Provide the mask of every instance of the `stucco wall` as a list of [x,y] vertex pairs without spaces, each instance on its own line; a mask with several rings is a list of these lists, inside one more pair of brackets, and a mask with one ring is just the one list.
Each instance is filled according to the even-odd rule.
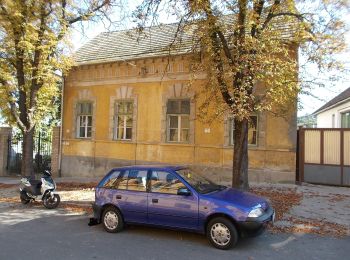
[[[350,111],[350,100],[346,102],[318,114],[317,115],[317,128],[331,128],[335,127],[336,128],[340,128],[341,126],[341,113],[345,112]],[[332,122],[332,118],[333,114],[335,117],[335,124],[333,127]]]
[[[198,102],[194,97],[194,89],[199,89],[205,82],[205,75],[200,75],[190,89],[186,87],[191,77],[190,66],[185,57],[178,57],[170,60],[172,71],[164,73],[168,60],[163,58],[99,65],[87,65],[77,68],[67,77],[64,92],[62,156],[62,176],[102,176],[111,168],[119,165],[148,163],[185,164],[193,165],[205,169],[211,169],[208,174],[225,180],[229,179],[232,166],[233,147],[228,145],[227,121],[224,117],[210,123],[204,123],[197,118],[198,108]],[[249,147],[249,167],[252,180],[284,181],[293,181],[295,177],[296,115],[296,108],[292,107],[288,118],[278,118],[269,113],[259,113],[258,145]],[[190,118],[191,130],[189,143],[183,144],[166,143],[166,102],[168,98],[177,98],[184,97],[191,99],[191,114]],[[123,97],[132,99],[137,110],[134,115],[133,136],[132,141],[115,141],[111,133],[113,120],[111,107],[114,101]],[[88,140],[76,138],[76,114],[75,107],[78,100],[90,100],[94,102],[93,129],[92,138]]]
[[0,176],[4,176],[8,174],[7,169],[8,149],[8,140],[11,135],[11,133],[12,129],[9,127],[0,127]]

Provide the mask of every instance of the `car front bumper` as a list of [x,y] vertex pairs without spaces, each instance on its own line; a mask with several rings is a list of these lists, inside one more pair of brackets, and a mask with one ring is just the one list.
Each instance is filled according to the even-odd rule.
[[269,222],[270,223],[274,223],[275,213],[274,209],[270,207],[263,215],[257,218],[247,218],[246,221],[237,222],[238,227],[240,232],[242,236],[256,236],[262,233],[266,228]]

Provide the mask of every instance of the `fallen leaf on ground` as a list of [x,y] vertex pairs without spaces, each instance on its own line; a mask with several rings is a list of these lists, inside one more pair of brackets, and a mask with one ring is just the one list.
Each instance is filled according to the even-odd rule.
[[14,187],[19,185],[17,184],[10,184],[0,183],[0,189],[2,189],[13,188]]
[[300,203],[302,199],[302,194],[296,192],[296,189],[287,188],[283,189],[277,189],[259,188],[255,187],[250,190],[251,192],[263,197],[267,198],[270,202],[272,207],[274,208],[276,216],[276,221],[281,220],[282,220],[284,214],[288,212],[293,207],[300,204]]
[[99,183],[93,182],[86,183],[70,182],[61,182],[56,184],[57,186],[57,190],[60,191],[60,190],[65,191],[79,190],[90,189],[94,189],[97,185]]
[[71,212],[80,213],[92,214],[93,212],[92,207],[87,205],[80,205],[72,203],[61,203],[59,207],[60,207],[66,210],[67,211]]
[[339,224],[326,221],[322,221],[314,219],[299,218],[299,219],[292,217],[285,219],[291,223],[292,223],[292,226],[269,226],[269,230],[273,233],[277,233],[281,232],[288,233],[302,233],[315,234],[323,236],[343,237],[347,235],[347,227]]
[[[294,207],[300,204],[303,197],[302,193],[297,193],[295,189],[285,188],[287,189],[277,189],[257,188],[253,187],[251,192],[269,199],[273,208],[275,209],[276,215],[276,221],[282,220],[290,223],[290,225],[284,226],[274,225],[269,225],[268,228],[272,233],[277,233],[281,232],[286,233],[304,233],[315,234],[325,236],[343,237],[347,235],[347,227],[339,224],[317,219],[313,219],[289,217],[284,217],[284,215],[290,211],[292,207]],[[328,198],[332,202],[338,202],[350,198],[346,195],[332,194],[330,196],[322,195],[315,193],[311,193],[311,197],[315,197]],[[309,192],[306,196],[310,196]]]
[[17,197],[4,197],[0,198],[0,203],[16,203],[20,202],[19,196]]
[[332,196],[329,200],[329,201],[334,203],[343,201],[347,200],[350,201],[350,196],[346,195],[338,194],[332,194]]

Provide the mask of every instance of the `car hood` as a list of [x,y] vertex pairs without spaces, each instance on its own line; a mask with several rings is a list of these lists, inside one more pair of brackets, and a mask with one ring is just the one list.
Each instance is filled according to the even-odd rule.
[[223,202],[228,203],[241,208],[244,209],[248,210],[260,204],[265,211],[267,207],[268,209],[268,203],[265,198],[257,196],[257,195],[247,192],[241,191],[237,189],[230,188],[226,188],[226,189],[208,194],[209,197],[219,200]]

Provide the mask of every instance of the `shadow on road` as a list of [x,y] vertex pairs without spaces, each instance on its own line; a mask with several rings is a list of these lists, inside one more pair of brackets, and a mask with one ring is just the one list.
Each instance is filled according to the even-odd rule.
[[[131,225],[127,225],[123,231],[119,233],[111,235],[123,235],[142,237],[146,239],[153,240],[155,239],[172,242],[177,241],[181,241],[184,243],[196,244],[202,246],[208,247],[212,247],[204,234],[193,233],[179,230],[166,229],[148,226]],[[235,250],[244,250],[250,247],[250,243],[254,243],[257,238],[253,237],[247,238],[241,238],[235,248]],[[106,232],[103,228],[102,224],[91,227],[97,232]]]
[[308,235],[280,234],[271,234],[267,232],[256,238],[246,238],[241,240],[234,249],[225,251],[216,249],[211,246],[204,235],[180,231],[168,230],[150,227],[138,226],[129,226],[121,232],[116,234],[106,232],[101,225],[88,227],[89,215],[69,215],[63,210],[48,210],[37,207],[22,208],[16,209],[0,210],[0,242],[2,250],[0,250],[0,259],[21,259],[25,256],[34,256],[25,259],[127,259],[198,259],[202,260],[211,259],[330,259],[345,259],[348,255],[348,247],[349,239],[339,239]]

